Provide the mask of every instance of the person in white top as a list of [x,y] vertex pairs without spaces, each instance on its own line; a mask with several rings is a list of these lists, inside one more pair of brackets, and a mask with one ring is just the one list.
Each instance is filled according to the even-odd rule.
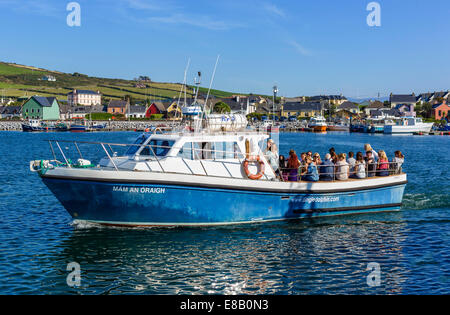
[[402,165],[404,162],[404,156],[401,151],[395,151],[395,156],[392,161],[393,162],[392,166],[395,174],[399,174],[402,173]]
[[349,166],[347,162],[346,161],[346,156],[344,153],[340,153],[338,157],[339,160],[338,161],[336,164],[336,179],[339,180],[347,180],[349,177]]
[[355,172],[354,177],[360,179],[366,178],[366,165],[362,152],[358,152],[357,155],[355,165]]

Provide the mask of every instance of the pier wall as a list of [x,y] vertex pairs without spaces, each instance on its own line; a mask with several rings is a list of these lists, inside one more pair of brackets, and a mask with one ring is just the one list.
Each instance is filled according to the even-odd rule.
[[[163,121],[102,121],[96,121],[96,123],[106,123],[107,128],[106,126],[105,130],[111,131],[130,130],[143,130],[147,128],[155,127],[163,125],[163,126],[168,127],[179,125],[179,122]],[[22,126],[22,121],[0,121],[0,131],[21,131],[22,129],[21,124]]]

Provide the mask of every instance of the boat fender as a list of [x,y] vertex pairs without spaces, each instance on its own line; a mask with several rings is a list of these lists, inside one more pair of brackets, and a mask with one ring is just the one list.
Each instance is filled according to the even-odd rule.
[[[258,180],[262,178],[264,174],[265,170],[265,163],[260,158],[260,156],[258,156],[254,159],[245,159],[243,162],[243,166],[245,173],[249,179],[254,180]],[[248,168],[250,162],[257,162],[259,165],[259,172],[256,174],[251,174]]]

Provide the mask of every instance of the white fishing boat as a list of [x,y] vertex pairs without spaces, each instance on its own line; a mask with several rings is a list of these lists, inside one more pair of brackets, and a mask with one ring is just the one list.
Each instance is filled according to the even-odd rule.
[[314,132],[323,132],[327,131],[327,124],[325,118],[322,116],[314,116],[316,117],[312,117],[309,122],[308,127],[313,129]]
[[201,105],[197,104],[191,104],[193,105],[183,106],[182,109],[182,114],[185,116],[197,116],[202,114],[202,110]]
[[22,130],[27,132],[36,131],[42,131],[45,129],[42,127],[42,123],[40,120],[36,119],[29,119],[26,123],[22,123]]
[[384,134],[402,134],[423,133],[429,133],[434,123],[424,123],[422,118],[416,117],[404,117],[396,122],[396,124],[384,125]]

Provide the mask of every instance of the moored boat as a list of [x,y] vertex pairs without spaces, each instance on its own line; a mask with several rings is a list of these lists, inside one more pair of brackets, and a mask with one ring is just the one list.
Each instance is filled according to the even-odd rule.
[[22,130],[26,132],[40,131],[44,131],[43,126],[42,128],[41,121],[39,121],[41,120],[31,119],[26,122],[27,123],[22,123]]
[[69,130],[73,132],[83,132],[87,130],[87,126],[86,125],[76,124],[72,124],[71,126],[70,124]]
[[433,127],[433,123],[424,123],[422,118],[414,117],[405,117],[401,119],[395,124],[389,125],[384,126],[384,134],[402,134],[423,133],[429,133]]
[[56,131],[68,131],[69,129],[69,127],[67,126],[68,125],[62,122],[61,122],[59,123],[58,123],[55,125]]
[[24,123],[22,125],[22,130],[26,132],[35,132],[35,131],[39,132],[46,131],[56,131],[56,127],[54,123],[50,122],[47,122],[36,119],[31,119]]
[[315,116],[310,119],[308,126],[310,129],[311,127],[314,132],[326,132],[327,130],[327,124],[325,118],[322,116]]
[[350,131],[350,126],[346,124],[328,124],[327,126],[327,130],[330,131]]

